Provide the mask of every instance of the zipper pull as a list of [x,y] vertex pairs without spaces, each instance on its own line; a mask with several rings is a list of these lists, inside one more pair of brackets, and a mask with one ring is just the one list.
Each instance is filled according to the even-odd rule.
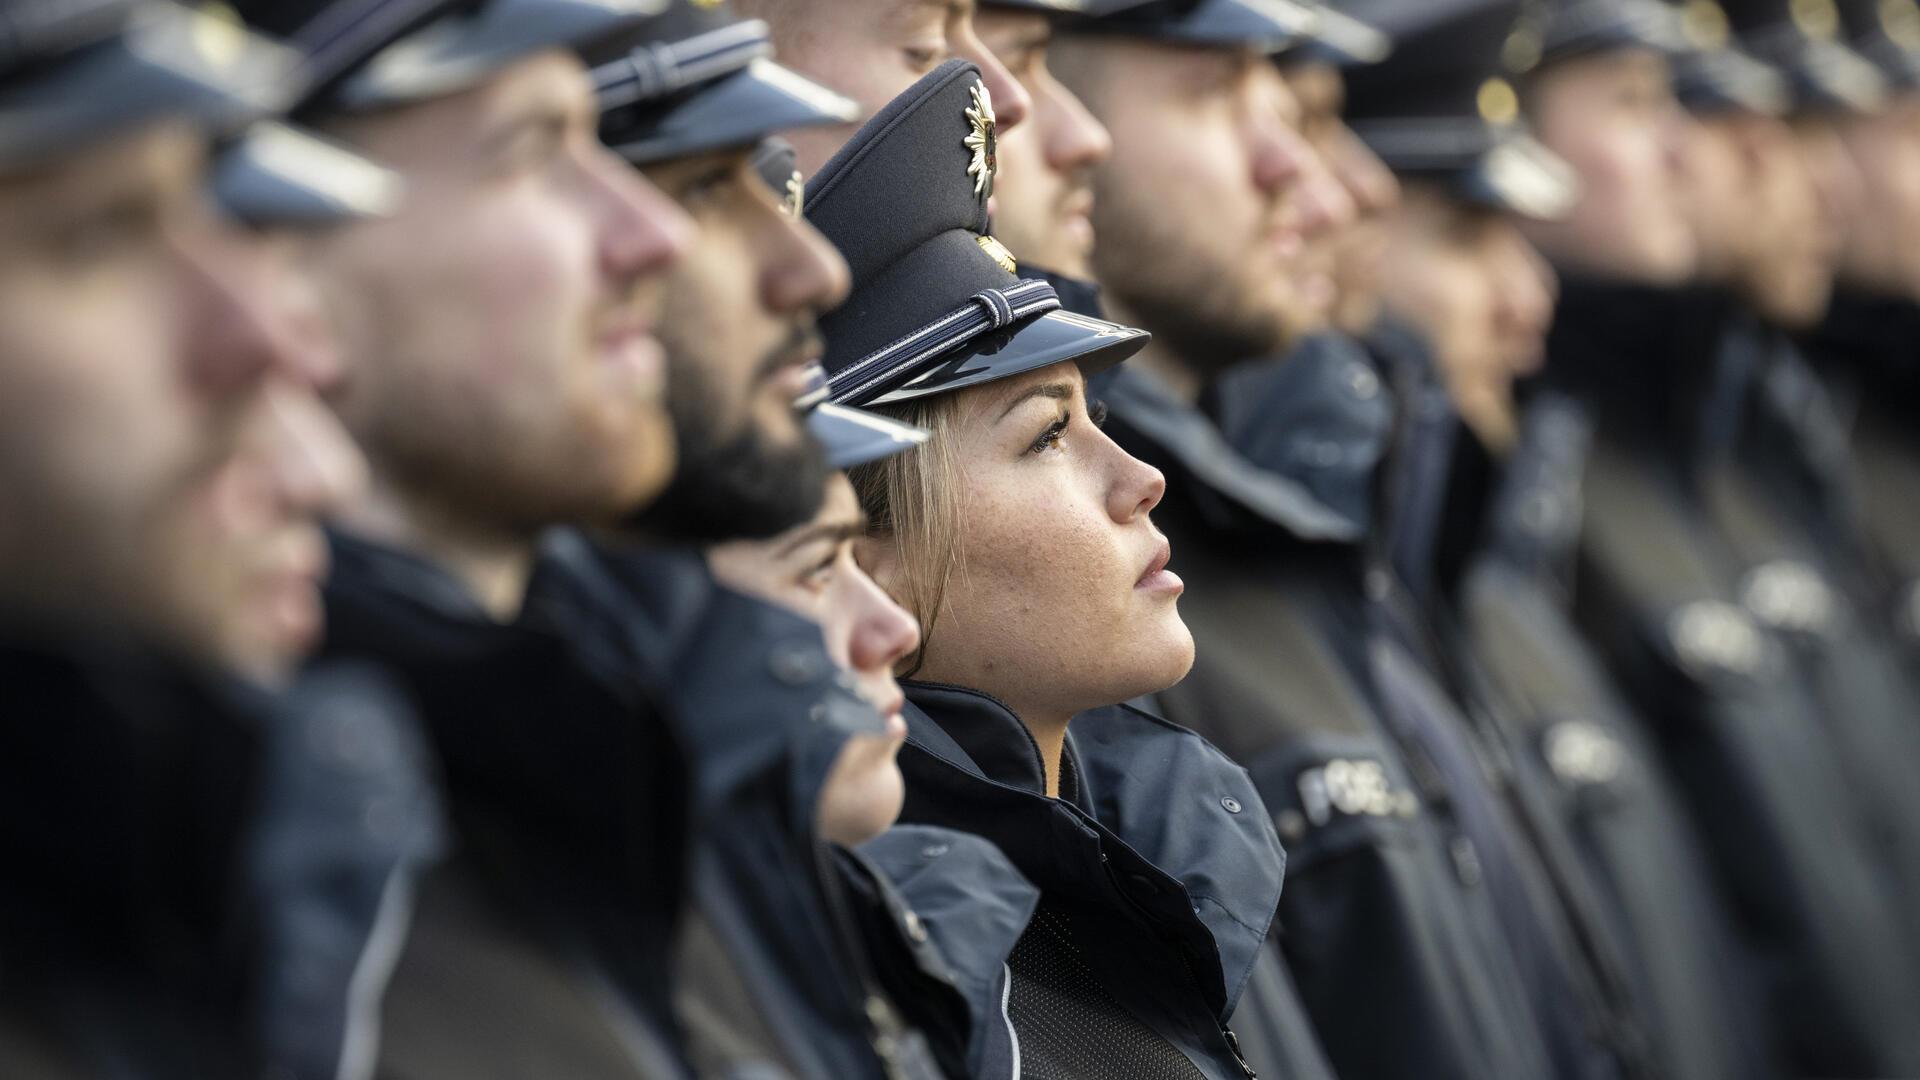
[[1258,1080],[1258,1072],[1248,1063],[1243,1054],[1236,1034],[1231,1028],[1223,1024],[1221,1028],[1227,1045],[1248,1080]]

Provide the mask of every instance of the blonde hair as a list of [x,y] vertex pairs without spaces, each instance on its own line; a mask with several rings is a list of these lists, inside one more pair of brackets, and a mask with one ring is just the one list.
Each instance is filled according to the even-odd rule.
[[893,544],[901,573],[889,586],[895,600],[916,617],[921,627],[921,646],[901,662],[901,677],[910,677],[922,667],[950,582],[964,560],[959,539],[964,506],[962,479],[964,469],[955,443],[965,390],[877,408],[878,412],[929,430],[930,440],[914,450],[850,469],[848,475],[867,519],[869,535]]

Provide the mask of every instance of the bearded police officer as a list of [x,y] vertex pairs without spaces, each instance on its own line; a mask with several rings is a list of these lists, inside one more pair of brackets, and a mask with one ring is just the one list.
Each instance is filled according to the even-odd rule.
[[[934,1076],[965,1061],[970,1021],[923,991],[922,977],[944,982],[950,975],[923,922],[870,867],[833,843],[850,841],[839,814],[847,768],[864,784],[875,744],[890,746],[882,713],[898,691],[861,692],[839,609],[824,602],[825,576],[858,575],[858,568],[807,566],[804,605],[782,575],[821,514],[844,515],[845,503],[823,504],[831,470],[911,449],[917,430],[824,404],[817,320],[846,296],[846,263],[800,215],[800,188],[790,153],[764,143],[769,132],[841,125],[859,115],[855,104],[775,63],[767,27],[712,4],[681,3],[649,26],[657,40],[595,69],[603,141],[686,207],[702,231],[702,244],[666,275],[663,324],[680,469],[663,497],[620,526],[550,541],[531,599],[605,664],[607,677],[632,682],[663,704],[686,750],[693,788],[691,905],[677,948],[676,1004],[687,1022],[690,1054],[701,1075]],[[1024,887],[990,851],[971,850],[950,863],[971,859],[982,889]],[[663,546],[671,540],[716,546],[717,581],[699,552]],[[940,1026],[937,1050],[917,1027],[924,1018]],[[876,625],[897,627],[905,615],[888,606]]]

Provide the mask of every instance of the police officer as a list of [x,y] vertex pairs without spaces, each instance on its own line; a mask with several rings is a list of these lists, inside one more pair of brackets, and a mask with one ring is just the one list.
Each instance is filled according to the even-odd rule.
[[[694,788],[692,903],[679,947],[677,1003],[688,1022],[691,1055],[702,1074],[877,1076],[963,1072],[970,1036],[968,1012],[954,1008],[951,971],[929,939],[928,923],[894,893],[884,876],[845,848],[890,825],[892,813],[845,808],[849,789],[885,783],[894,744],[883,714],[899,696],[886,671],[901,643],[902,612],[859,591],[857,567],[807,565],[803,588],[791,581],[790,559],[819,554],[812,524],[831,514],[833,551],[843,551],[851,493],[829,471],[903,451],[919,436],[913,429],[824,404],[817,318],[846,296],[846,263],[800,216],[801,191],[790,154],[763,142],[771,131],[843,124],[857,112],[851,102],[775,64],[765,23],[735,18],[722,6],[682,3],[649,26],[656,40],[597,69],[604,141],[687,207],[704,234],[701,246],[667,274],[663,338],[681,466],[664,496],[623,527],[551,542],[531,599],[593,652],[608,656],[608,678],[633,680],[665,706],[687,751]],[[1016,895],[1026,886],[978,844],[940,865],[970,864],[984,890],[1004,878]],[[855,668],[848,619],[894,643]],[[710,572],[699,553],[663,547],[666,538],[715,545]]]
[[1917,206],[1899,179],[1911,173],[1909,158],[1915,148],[1913,59],[1916,55],[1915,21],[1904,4],[1877,5],[1849,3],[1839,5],[1848,44],[1877,67],[1889,86],[1888,98],[1877,111],[1840,114],[1837,127],[1860,176],[1862,195],[1840,242],[1839,280],[1827,315],[1807,346],[1841,416],[1851,416],[1852,496],[1868,548],[1858,557],[1862,569],[1879,566],[1883,609],[1911,644],[1920,640],[1920,613],[1915,534],[1900,493],[1916,459],[1902,421],[1913,391],[1907,344],[1915,326],[1913,246],[1906,238],[1912,234]]
[[[1725,300],[1682,287],[1695,273],[1702,236],[1686,225],[1679,163],[1685,127],[1671,95],[1664,53],[1672,35],[1593,34],[1590,20],[1560,19],[1557,9],[1544,60],[1528,81],[1529,109],[1543,141],[1581,169],[1584,196],[1565,222],[1529,230],[1564,278],[1542,380],[1574,401],[1595,431],[1581,499],[1585,507],[1577,610],[1654,736],[1697,822],[1751,964],[1774,975],[1762,983],[1771,1053],[1786,1071],[1867,1075],[1911,1071],[1907,1036],[1892,1018],[1913,998],[1901,943],[1898,907],[1861,829],[1858,785],[1781,640],[1743,602],[1744,563],[1711,507],[1702,446],[1722,437],[1713,359],[1724,329]],[[1634,110],[1640,123],[1610,123],[1612,109]],[[1622,18],[1622,31],[1656,24]]]
[[1432,366],[1401,362],[1394,381],[1404,405],[1385,522],[1397,570],[1436,628],[1449,665],[1477,690],[1517,773],[1532,775],[1536,830],[1559,838],[1561,879],[1579,892],[1624,993],[1631,994],[1662,1076],[1764,1076],[1743,1005],[1747,979],[1728,949],[1726,918],[1677,795],[1667,787],[1651,743],[1573,621],[1567,599],[1578,539],[1580,479],[1587,433],[1578,416],[1537,394],[1522,417],[1514,385],[1538,368],[1552,311],[1554,278],[1518,230],[1520,220],[1569,212],[1579,191],[1571,168],[1529,136],[1514,86],[1533,53],[1521,5],[1474,3],[1377,15],[1407,48],[1387,64],[1353,73],[1349,119],[1401,173],[1406,195],[1388,261],[1385,306],[1433,343]]
[[[1216,33],[1214,52],[1165,46],[1208,40],[1205,5],[1193,13],[1155,6],[1093,22],[1055,61],[1116,136],[1116,154],[1096,180],[1097,274],[1117,311],[1146,313],[1157,334],[1149,368],[1122,371],[1105,391],[1118,437],[1174,475],[1168,523],[1192,585],[1185,608],[1200,644],[1194,675],[1160,697],[1172,717],[1196,725],[1256,771],[1300,868],[1282,903],[1283,948],[1335,1067],[1345,1075],[1605,1073],[1633,1049],[1586,968],[1570,911],[1562,907],[1460,707],[1387,608],[1391,576],[1366,575],[1373,486],[1392,420],[1379,375],[1350,346],[1234,368],[1235,363],[1279,355],[1289,342],[1272,260],[1300,243],[1287,227],[1286,154],[1298,144],[1284,126],[1223,131],[1179,110],[1180,97],[1153,92],[1154,80],[1211,63],[1254,116],[1276,115],[1259,88],[1269,68],[1246,68],[1248,49],[1272,49],[1284,33]],[[1394,1037],[1352,1021],[1363,1009],[1351,995],[1377,996],[1385,986],[1396,997]],[[1182,155],[1166,148],[1218,144],[1240,152]],[[1270,229],[1272,248],[1228,240]],[[1223,70],[1238,65],[1251,74],[1236,83]],[[1178,184],[1162,174],[1176,161],[1184,173]],[[1194,176],[1193,160],[1216,166]]]
[[[383,210],[392,179],[374,166],[263,119],[297,83],[287,54],[225,21],[167,4],[16,4],[0,17],[0,95],[10,119],[0,152],[10,243],[0,293],[6,307],[8,440],[4,677],[14,708],[6,731],[4,851],[10,869],[0,908],[7,974],[0,986],[0,1068],[12,1075],[363,1076],[374,1025],[354,1007],[356,988],[378,989],[362,963],[405,919],[384,897],[405,894],[413,863],[433,846],[435,824],[411,735],[390,693],[360,672],[328,671],[285,693],[267,694],[310,644],[318,518],[351,491],[358,461],[315,397],[328,365],[325,327],[307,322],[299,275],[269,240],[236,227],[239,220],[295,245],[300,231]],[[361,825],[377,809],[384,827],[372,836]]]
[[382,1012],[381,1070],[520,1076],[566,1060],[606,1075],[678,1075],[666,991],[672,914],[679,906],[684,805],[672,737],[626,687],[604,681],[555,628],[520,616],[540,530],[561,521],[617,519],[657,493],[671,473],[672,440],[661,400],[664,368],[652,330],[662,269],[685,251],[692,226],[680,210],[598,142],[598,112],[582,54],[610,55],[632,44],[652,4],[503,0],[479,5],[366,4],[252,5],[247,14],[303,50],[315,82],[294,111],[326,131],[381,158],[405,179],[408,197],[392,218],[351,226],[316,245],[310,261],[350,366],[336,403],[371,460],[371,491],[337,535],[327,611],[327,653],[377,662],[401,678],[427,725],[443,775],[460,854],[425,880]]
[[[947,62],[876,116],[808,184],[808,213],[849,257],[855,296],[824,323],[834,399],[936,420],[930,443],[897,467],[854,471],[874,528],[866,549],[879,581],[931,623],[909,670],[930,681],[907,681],[906,820],[974,832],[997,844],[1041,890],[1039,908],[1006,961],[1012,975],[1005,1004],[1025,1076],[1247,1076],[1226,1019],[1269,922],[1282,868],[1277,842],[1246,777],[1193,735],[1122,708],[1073,714],[1130,695],[1132,686],[1176,679],[1187,655],[1160,561],[1142,549],[1159,477],[1099,437],[1080,390],[1082,373],[1128,357],[1145,341],[1138,331],[1065,313],[1048,283],[1017,277],[1006,247],[984,231],[996,171],[997,131],[976,67]],[[1014,592],[1030,610],[1019,627],[1000,614]],[[1056,498],[1034,497],[1033,484],[1057,485]],[[1169,807],[1164,792],[1188,792]]]

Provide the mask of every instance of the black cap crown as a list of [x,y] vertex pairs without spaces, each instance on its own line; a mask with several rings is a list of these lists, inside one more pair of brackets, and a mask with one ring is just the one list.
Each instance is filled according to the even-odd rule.
[[1288,0],[1086,0],[1084,17],[1066,20],[1062,26],[1075,32],[1120,34],[1166,41],[1172,44],[1250,49],[1277,54],[1309,37],[1316,21],[1313,9]]
[[642,37],[645,19],[662,11],[665,0],[235,0],[235,6],[249,23],[295,47],[306,58],[308,90],[295,112],[361,111],[425,100],[465,90],[522,58],[550,47],[578,50],[591,64],[615,55]]
[[1677,53],[1688,47],[1673,9],[1661,0],[1542,0],[1543,21],[1541,43],[1541,60],[1549,62],[1591,52],[1625,48],[1646,48],[1668,53]]
[[1346,0],[1341,9],[1379,27],[1395,41],[1394,53],[1385,62],[1348,71],[1346,119],[1353,129],[1397,174],[1443,181],[1464,199],[1536,218],[1558,218],[1570,209],[1578,190],[1572,169],[1528,135],[1514,83],[1541,55],[1542,27],[1520,0]]
[[26,167],[166,116],[190,117],[215,133],[225,134],[281,107],[293,86],[293,54],[254,35],[230,20],[161,0],[13,0],[0,7],[0,170]]
[[804,193],[807,217],[840,248],[852,270],[853,290],[846,304],[823,319],[832,401],[853,405],[913,398],[957,389],[1070,359],[1090,364],[1114,363],[1145,345],[1145,332],[1062,313],[1051,285],[1017,278],[1012,254],[988,233],[988,201],[996,170],[996,135],[990,95],[974,65],[955,59],[940,66],[874,116],[814,177]]
[[636,165],[718,149],[752,144],[773,133],[802,127],[853,123],[861,114],[856,103],[773,62],[773,42],[766,22],[736,18],[723,2],[676,0],[668,12],[646,25],[648,41],[595,69],[593,75],[602,111],[602,140]]

